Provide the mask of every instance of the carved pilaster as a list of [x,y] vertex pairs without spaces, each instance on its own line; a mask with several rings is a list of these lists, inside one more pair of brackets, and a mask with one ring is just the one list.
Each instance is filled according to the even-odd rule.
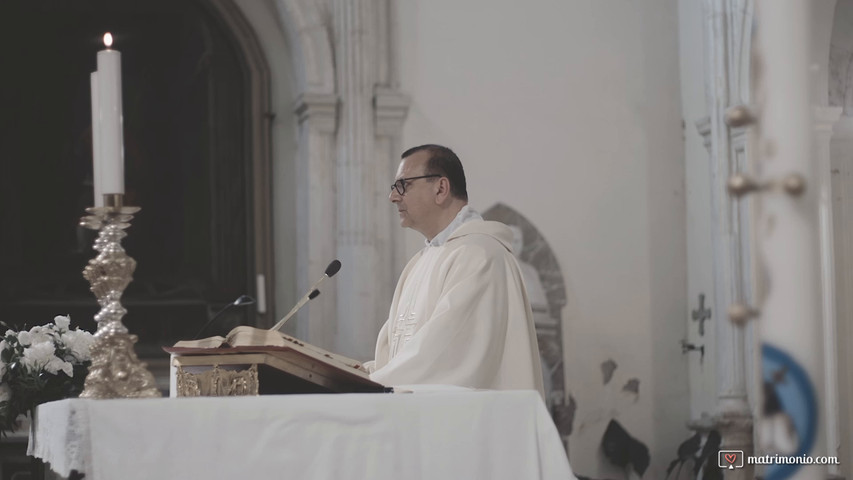
[[[697,127],[705,139],[705,144],[709,149],[712,204],[712,231],[715,295],[712,310],[726,313],[731,304],[738,302],[749,302],[751,296],[749,239],[746,225],[749,221],[749,212],[746,207],[730,198],[726,190],[727,179],[733,174],[746,169],[748,164],[746,145],[742,132],[731,131],[725,123],[725,108],[744,101],[748,91],[746,63],[742,53],[748,51],[749,41],[748,30],[741,29],[738,22],[747,22],[746,17],[751,16],[751,1],[705,0],[703,6],[707,59],[706,93],[709,115],[708,119],[697,122]],[[717,405],[713,416],[724,447],[753,452],[752,416],[748,398],[746,375],[748,367],[747,342],[748,332],[732,324],[724,315],[720,315],[715,323],[715,360],[717,375]],[[751,465],[729,472],[732,479],[755,478]]]
[[[849,200],[853,197],[853,166],[849,160],[853,155],[853,118],[845,115],[836,123],[831,141],[832,153],[831,176],[832,182],[834,242],[836,299],[838,362],[842,365],[853,365],[853,329],[853,264],[853,206]],[[838,410],[840,423],[839,435],[842,440],[839,456],[843,466],[850,465],[853,454],[853,444],[842,441],[850,438],[853,425],[853,414],[847,406],[853,396],[853,375],[847,368],[835,373],[835,377],[839,382],[839,394],[842,407]],[[848,467],[842,467],[849,478],[853,478]],[[833,373],[828,371],[827,377]]]
[[[402,129],[410,104],[410,97],[392,88],[377,88],[374,99],[376,133],[375,148],[377,161],[386,173],[378,179],[380,183],[377,189],[377,201],[380,205],[388,201],[389,178],[393,177],[400,159],[399,157],[406,147],[402,145]],[[381,271],[382,279],[380,283],[389,285],[387,294],[389,302],[397,278],[409,259],[405,247],[404,236],[395,216],[387,215],[379,222],[379,228],[382,232],[381,237],[388,239],[387,245],[383,245],[383,250],[391,252],[390,260]]]
[[[833,221],[834,217],[831,173],[832,169],[830,142],[834,126],[841,117],[842,107],[815,107],[814,112],[814,127],[817,171],[817,187],[820,253],[821,299],[824,362],[826,370],[824,404],[826,415],[825,419],[828,455],[839,455],[842,435],[840,426],[842,422],[839,410],[839,399],[838,356],[836,344],[839,332],[836,311],[836,257],[833,244],[835,237]],[[837,466],[829,466],[828,471],[835,474],[840,473]]]
[[339,278],[338,328],[336,334],[335,351],[358,358],[372,358],[376,337],[376,319],[387,315],[388,301],[386,293],[387,284],[377,277],[378,265],[387,265],[391,261],[386,249],[382,250],[378,247],[389,239],[381,236],[377,227],[390,213],[390,208],[379,198],[380,185],[388,182],[388,173],[380,162],[376,161],[374,147],[375,132],[373,98],[378,76],[377,25],[377,0],[332,0],[334,23],[335,54],[338,90],[341,96],[340,124],[337,134],[336,176],[337,180],[337,227],[336,242],[338,255],[344,265]]
[[[300,296],[321,275],[330,261],[336,257],[336,214],[335,193],[337,189],[335,162],[335,134],[337,127],[338,96],[333,94],[305,93],[298,97],[293,108],[299,123],[299,147],[296,165],[297,205],[296,228],[299,233],[296,240],[297,259],[296,264],[297,288]],[[296,335],[319,346],[331,347],[337,314],[335,282],[328,282],[324,287],[324,297],[322,302],[316,302],[296,314]]]

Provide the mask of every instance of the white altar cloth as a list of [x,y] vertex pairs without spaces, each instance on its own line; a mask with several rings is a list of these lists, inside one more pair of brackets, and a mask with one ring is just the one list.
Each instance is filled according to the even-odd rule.
[[104,400],[68,399],[39,406],[30,453],[44,460],[59,474],[67,477],[72,469],[84,473],[87,480],[142,479],[260,479],[264,478],[397,480],[404,479],[488,479],[497,480],[574,479],[556,429],[536,392],[530,391],[443,392],[403,394],[292,395],[275,396]]

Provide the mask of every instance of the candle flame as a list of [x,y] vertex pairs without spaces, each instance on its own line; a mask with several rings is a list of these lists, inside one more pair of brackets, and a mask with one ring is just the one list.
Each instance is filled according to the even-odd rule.
[[104,34],[103,39],[104,45],[108,48],[112,46],[113,40],[112,34],[108,32]]

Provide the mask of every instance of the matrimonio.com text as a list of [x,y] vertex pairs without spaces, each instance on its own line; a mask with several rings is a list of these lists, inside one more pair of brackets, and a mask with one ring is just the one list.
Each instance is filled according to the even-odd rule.
[[762,465],[786,464],[797,465],[840,465],[838,458],[834,456],[810,456],[806,455],[796,456],[788,456],[776,454],[772,455],[747,456],[747,464]]
[[737,450],[720,450],[718,454],[718,465],[720,468],[733,469],[743,468],[744,464],[753,465],[840,465],[838,457],[834,456],[787,455],[776,454],[744,456],[743,451]]

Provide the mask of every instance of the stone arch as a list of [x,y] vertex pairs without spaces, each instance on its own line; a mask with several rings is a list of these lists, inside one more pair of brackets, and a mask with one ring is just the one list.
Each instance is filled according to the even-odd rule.
[[[264,121],[257,143],[258,147],[267,150],[268,165],[258,169],[270,187],[266,193],[268,209],[257,214],[267,219],[276,245],[266,245],[266,264],[257,269],[269,269],[257,288],[264,288],[268,314],[264,321],[271,326],[277,307],[286,308],[295,301],[302,281],[324,261],[334,257],[333,244],[328,244],[335,230],[334,213],[326,193],[334,190],[334,176],[323,174],[334,161],[334,136],[338,98],[336,92],[333,46],[331,42],[331,14],[325,2],[298,0],[274,0],[267,2],[248,0],[213,0],[237,37],[246,55],[258,67],[249,72],[260,81],[252,84],[264,109],[252,113]],[[304,338],[311,336],[307,328],[298,331],[295,322],[286,328]]]
[[335,93],[335,74],[333,50],[329,25],[331,15],[325,3],[312,0],[275,0],[275,6],[289,41],[292,46],[293,66],[297,74],[297,87],[299,93]]
[[258,325],[266,325],[273,321],[271,317],[275,310],[274,293],[275,289],[274,272],[270,269],[273,263],[272,226],[272,196],[266,180],[270,177],[273,163],[270,146],[271,108],[271,68],[257,34],[258,30],[236,4],[234,0],[212,0],[209,5],[232,35],[233,42],[242,56],[249,90],[248,104],[247,127],[251,135],[248,140],[251,158],[254,190],[251,198],[254,232],[254,242],[251,247],[255,254],[253,268],[257,278],[263,278],[264,282],[256,282],[255,295],[258,299],[257,320]]
[[546,403],[566,446],[571,433],[574,414],[574,401],[567,397],[563,364],[564,360],[562,312],[567,303],[566,284],[556,256],[545,238],[529,220],[511,207],[499,202],[483,213],[484,219],[498,221],[512,227],[518,227],[523,235],[523,241],[520,252],[514,252],[519,260],[531,298],[531,303],[535,303],[533,290],[540,288],[536,284],[540,284],[548,303],[546,311],[539,311],[534,304],[534,315],[546,389]]
[[291,95],[294,99],[304,93],[335,93],[335,73],[333,49],[330,30],[330,14],[324,2],[297,0],[275,0],[268,2],[258,2],[247,0],[213,0],[214,4],[246,49],[251,49],[253,42],[271,64],[272,88],[279,86],[284,79],[275,77],[282,74],[276,72],[273,63],[282,58],[295,74]]

